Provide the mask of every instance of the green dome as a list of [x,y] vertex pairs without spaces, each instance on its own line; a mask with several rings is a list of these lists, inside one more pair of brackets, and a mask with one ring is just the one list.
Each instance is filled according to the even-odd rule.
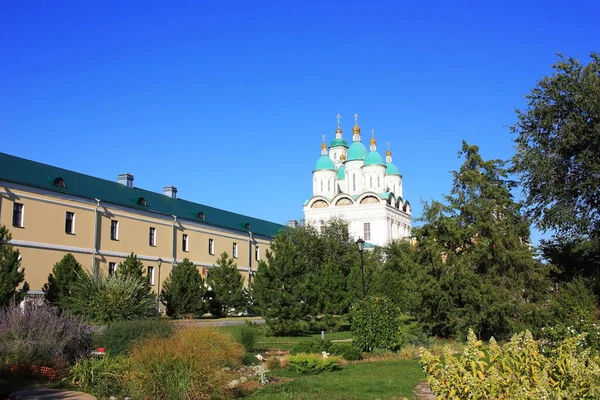
[[389,175],[396,175],[400,176],[400,173],[397,167],[392,163],[387,163],[386,166],[386,174]]
[[315,170],[331,170],[335,171],[335,167],[333,163],[330,158],[326,155],[322,155],[319,159],[316,164]]
[[345,178],[345,167],[343,164],[338,170],[337,178],[340,180],[346,179]]
[[336,138],[331,142],[330,147],[334,147],[341,146],[348,148],[348,146],[347,142],[343,139],[338,139]]
[[383,159],[381,155],[376,151],[371,151],[366,155],[364,166],[371,165],[384,165]]
[[367,150],[365,146],[359,141],[354,141],[356,142],[353,142],[348,151],[347,156],[347,161],[358,160],[364,160],[367,154]]

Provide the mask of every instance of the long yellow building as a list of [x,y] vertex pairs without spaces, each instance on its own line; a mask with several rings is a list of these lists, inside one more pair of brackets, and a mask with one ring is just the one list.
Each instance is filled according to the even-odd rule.
[[11,243],[22,253],[21,266],[25,268],[25,279],[31,287],[31,294],[39,293],[54,265],[67,253],[72,253],[85,269],[92,273],[112,274],[119,263],[132,251],[143,261],[149,281],[157,294],[173,267],[185,258],[190,259],[206,275],[207,268],[212,267],[220,254],[226,252],[235,259],[239,270],[246,280],[250,279],[274,236],[284,226],[274,223],[177,198],[177,188],[166,186],[161,194],[138,188],[133,186],[134,177],[130,174],[119,175],[117,183],[6,154],[0,152],[0,224],[8,227],[12,235]]

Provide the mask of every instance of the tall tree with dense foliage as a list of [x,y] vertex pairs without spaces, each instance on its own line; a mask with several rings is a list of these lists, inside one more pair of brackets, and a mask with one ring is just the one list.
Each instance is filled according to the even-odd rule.
[[514,169],[520,176],[526,195],[526,204],[538,227],[544,230],[552,229],[562,236],[600,238],[600,150],[600,74],[600,53],[592,53],[590,62],[586,65],[573,58],[566,58],[560,55],[558,61],[553,65],[554,73],[540,80],[527,96],[528,102],[526,110],[517,110],[518,121],[511,129],[516,135],[516,153],[513,159]]
[[141,280],[145,280],[147,281],[144,277],[144,266],[141,260],[138,259],[136,254],[132,253],[127,256],[124,261],[120,262],[117,267],[115,274],[125,277],[126,276]]
[[161,292],[162,301],[166,308],[167,315],[178,318],[189,317],[201,317],[207,310],[207,306],[205,302],[205,291],[204,282],[198,268],[187,258],[180,263],[174,266],[169,276],[163,285]]
[[546,267],[535,260],[529,241],[529,226],[511,192],[514,184],[506,177],[508,173],[502,160],[485,160],[480,156],[478,147],[463,143],[459,156],[465,158],[462,167],[453,173],[454,181],[451,193],[445,197],[445,202],[433,202],[425,205],[422,221],[423,225],[415,230],[418,262],[426,268],[428,279],[423,282],[420,318],[432,334],[462,337],[471,326],[481,337],[504,337],[517,327],[530,323],[527,319],[534,313],[530,307],[545,299],[550,289]]
[[243,291],[243,279],[232,257],[230,259],[227,253],[223,251],[213,268],[209,270],[207,280],[208,285],[211,289],[211,311],[219,315],[228,315],[230,309],[234,309],[237,311],[243,311],[246,301]]
[[21,289],[17,288],[24,279],[24,269],[20,268],[20,254],[18,250],[13,249],[13,246],[9,243],[12,237],[6,226],[0,226],[0,307],[4,307],[13,302],[19,303],[24,297],[29,287],[26,281]]
[[83,271],[82,267],[72,254],[68,253],[58,262],[54,266],[52,272],[48,277],[48,282],[43,287],[45,298],[50,304],[57,306],[62,309],[66,306],[66,302],[72,296],[75,283],[79,280]]

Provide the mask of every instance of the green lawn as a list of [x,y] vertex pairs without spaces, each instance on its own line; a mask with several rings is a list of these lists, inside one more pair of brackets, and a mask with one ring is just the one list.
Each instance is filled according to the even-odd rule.
[[270,373],[277,376],[293,378],[293,381],[280,384],[269,384],[255,393],[249,398],[256,399],[293,399],[298,400],[326,398],[328,400],[355,399],[397,399],[403,397],[415,400],[414,387],[426,378],[417,360],[387,360],[349,364],[339,371],[305,376],[296,374],[288,370],[273,371]]
[[[277,348],[281,350],[288,351],[292,349],[294,345],[303,341],[310,341],[321,338],[321,334],[308,334],[310,335],[281,337],[267,336],[261,336],[257,342],[257,346],[262,349],[273,348]],[[325,340],[347,340],[352,338],[351,332],[347,331],[339,331],[341,332],[327,333],[325,335]]]

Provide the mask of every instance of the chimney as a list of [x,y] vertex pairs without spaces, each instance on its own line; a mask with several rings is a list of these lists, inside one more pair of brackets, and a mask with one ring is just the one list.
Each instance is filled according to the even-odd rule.
[[166,185],[163,189],[163,194],[172,198],[173,199],[177,199],[177,188],[171,185],[167,186]]
[[289,227],[293,228],[297,228],[299,224],[297,220],[290,220],[285,224]]
[[126,173],[118,175],[118,182],[121,184],[125,185],[129,188],[133,188],[133,184],[134,176],[128,173]]

